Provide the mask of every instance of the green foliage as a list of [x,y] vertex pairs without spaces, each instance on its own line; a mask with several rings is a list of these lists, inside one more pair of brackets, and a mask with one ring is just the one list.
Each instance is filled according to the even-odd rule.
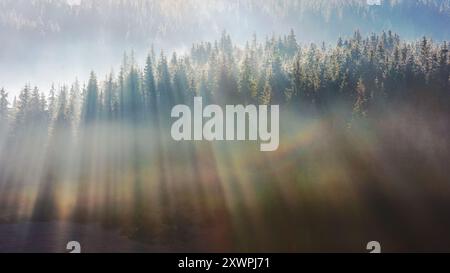
[[9,108],[8,110],[9,103],[7,99],[8,98],[8,94],[3,87],[0,90],[0,128],[2,128],[7,124],[8,120],[8,116]]
[[96,76],[92,71],[87,86],[82,89],[76,81],[69,90],[63,86],[57,95],[53,85],[47,100],[36,88],[24,87],[12,109],[8,109],[7,94],[2,88],[0,95],[0,116],[4,119],[14,112],[15,129],[37,121],[47,122],[50,127],[67,126],[77,127],[78,123],[87,124],[103,120],[137,123],[148,120],[159,123],[160,115],[167,116],[172,106],[181,103],[190,104],[194,95],[201,95],[206,103],[233,104],[278,104],[300,111],[313,111],[326,114],[338,104],[341,108],[342,118],[348,122],[355,117],[373,117],[385,107],[403,104],[423,105],[435,109],[450,111],[449,70],[449,50],[446,42],[438,44],[425,37],[416,42],[402,42],[398,36],[390,31],[363,37],[357,30],[351,39],[340,39],[335,47],[322,44],[299,45],[292,30],[288,36],[267,39],[261,43],[254,37],[243,49],[234,46],[229,35],[224,32],[220,40],[213,43],[204,42],[193,45],[189,54],[182,56],[173,53],[170,64],[162,51],[156,65],[153,51],[147,56],[143,71],[135,63],[133,54],[124,56],[120,72],[116,78],[111,72],[103,83],[98,83]]
[[98,88],[96,76],[93,71],[92,73],[91,71],[90,77],[85,96],[84,104],[83,106],[84,122],[87,124],[91,123],[96,120],[98,113],[99,100],[98,99]]
[[250,57],[249,57],[247,53],[242,63],[240,72],[239,85],[239,91],[243,98],[245,103],[248,104],[254,102],[256,97],[256,85],[254,73],[253,68]]

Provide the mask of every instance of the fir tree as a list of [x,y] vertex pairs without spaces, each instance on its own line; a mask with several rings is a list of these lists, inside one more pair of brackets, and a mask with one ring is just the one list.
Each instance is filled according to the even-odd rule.
[[98,86],[96,76],[93,71],[92,73],[91,71],[90,77],[86,91],[86,94],[84,99],[83,110],[83,119],[85,124],[89,124],[93,122],[97,119],[98,113]]
[[0,90],[0,129],[2,129],[6,127],[8,121],[9,115],[9,108],[8,110],[9,103],[7,97],[8,99],[8,94],[3,87]]

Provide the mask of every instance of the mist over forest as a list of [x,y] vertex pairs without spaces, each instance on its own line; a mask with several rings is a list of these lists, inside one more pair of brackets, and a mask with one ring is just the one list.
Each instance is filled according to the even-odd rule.
[[85,71],[96,70],[101,77],[109,73],[112,68],[118,69],[124,51],[134,50],[137,58],[144,59],[153,44],[156,53],[163,49],[167,52],[175,50],[179,53],[188,52],[194,42],[218,40],[225,29],[231,36],[234,43],[241,46],[255,34],[260,42],[293,29],[300,43],[325,43],[335,45],[339,37],[349,38],[357,28],[364,35],[390,30],[407,40],[415,40],[424,36],[439,41],[450,39],[450,0],[384,0],[381,6],[368,6],[365,0],[286,0],[282,1],[234,0],[213,0],[209,1],[191,0],[177,1],[127,0],[123,1],[113,0],[98,1],[94,0],[0,0],[0,86],[5,87],[11,96],[16,96],[25,84],[36,85],[47,94],[53,82],[58,85],[74,81],[76,77],[83,82],[87,82],[88,75]]

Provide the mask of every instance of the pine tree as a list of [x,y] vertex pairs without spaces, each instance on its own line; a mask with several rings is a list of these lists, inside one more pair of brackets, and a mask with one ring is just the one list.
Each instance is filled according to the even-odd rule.
[[48,103],[48,115],[50,120],[52,120],[55,114],[56,104],[55,88],[53,83],[49,92]]
[[306,100],[305,95],[303,91],[302,85],[304,82],[302,74],[301,56],[297,55],[294,60],[293,62],[292,69],[292,73],[291,77],[292,81],[292,99],[296,102],[302,102]]
[[214,94],[214,96],[220,103],[225,104],[234,104],[241,103],[242,100],[238,91],[238,84],[236,79],[233,74],[229,63],[228,64],[224,55],[219,66],[219,69],[217,81],[217,93]]
[[189,86],[189,82],[186,71],[186,66],[184,62],[180,61],[172,65],[174,65],[173,72],[174,70],[173,77],[173,87],[175,102],[175,104],[179,104],[184,103],[186,102],[186,98],[188,94]]
[[344,43],[343,45],[343,40],[340,36],[338,39],[337,46],[339,48],[343,47]]
[[34,87],[32,92],[31,95],[29,106],[29,109],[31,117],[35,123],[39,123],[41,121],[42,115],[40,104],[40,95],[38,87]]
[[239,91],[243,98],[245,104],[249,104],[253,102],[256,97],[256,85],[252,69],[251,61],[247,53],[241,65],[241,66],[239,82]]
[[79,84],[77,79],[72,85],[70,91],[68,106],[67,112],[68,118],[70,121],[72,127],[75,128],[78,123],[79,119],[80,109],[80,89]]
[[7,97],[8,99],[8,94],[3,87],[0,90],[0,130],[6,127],[6,126],[8,122],[9,115],[9,111],[8,107],[9,103]]
[[44,93],[41,93],[40,96],[40,111],[42,115],[42,120],[43,124],[46,124],[48,121],[48,117],[47,106],[48,108],[46,97]]
[[271,103],[272,95],[272,86],[271,84],[273,76],[272,72],[269,69],[268,75],[261,78],[261,82],[264,82],[264,85],[260,91],[260,92],[258,95],[258,103],[264,105],[268,105]]
[[68,103],[67,96],[67,87],[63,86],[60,91],[59,94],[57,102],[56,112],[54,124],[53,128],[57,130],[62,130],[68,128],[70,124],[70,121],[67,112]]
[[145,67],[144,72],[144,91],[146,106],[148,108],[149,112],[152,116],[157,115],[157,102],[156,87],[153,69],[153,61],[151,56],[150,54],[147,58]]
[[430,67],[430,48],[428,40],[426,37],[423,37],[420,46],[420,55],[422,68],[426,74],[427,72],[428,74]]
[[29,116],[30,118],[29,111],[30,93],[30,89],[28,85],[27,84],[22,90],[19,95],[19,99],[16,103],[16,108],[15,123],[16,129],[18,129],[25,128],[27,123],[29,122]]
[[271,62],[271,72],[273,75],[271,84],[272,88],[272,93],[271,100],[272,98],[272,103],[277,104],[282,104],[286,102],[285,92],[288,87],[289,83],[284,71],[281,58],[278,52],[274,51]]
[[103,101],[104,106],[103,108],[104,112],[104,116],[107,120],[111,121],[115,115],[114,114],[114,108],[115,86],[114,77],[113,72],[111,72],[108,77],[105,83],[104,96],[104,103]]
[[86,91],[86,95],[85,95],[83,107],[83,119],[85,124],[90,124],[94,122],[97,118],[98,114],[98,88],[96,76],[93,71],[92,73],[91,71],[90,77]]
[[165,57],[163,52],[161,52],[160,58],[157,69],[157,80],[158,78],[157,87],[157,93],[160,97],[161,106],[163,110],[167,111],[173,106],[175,101],[173,93],[172,88],[171,80],[168,66],[166,57]]
[[449,52],[447,42],[444,42],[440,49],[439,56],[439,82],[441,89],[445,91],[446,90],[448,96],[450,86],[449,82],[450,78],[450,73],[449,56]]
[[130,70],[128,74],[127,80],[126,91],[124,95],[124,116],[134,122],[136,122],[140,120],[142,116],[142,111],[143,109],[142,104],[143,100],[141,95],[140,84],[139,73],[134,65],[133,65]]
[[292,57],[297,53],[298,49],[298,45],[294,31],[291,29],[290,33],[287,38],[286,45],[286,53],[288,57]]
[[204,71],[202,71],[199,88],[199,95],[203,98],[203,102],[206,104],[210,104],[212,101],[212,95],[207,82],[206,72]]

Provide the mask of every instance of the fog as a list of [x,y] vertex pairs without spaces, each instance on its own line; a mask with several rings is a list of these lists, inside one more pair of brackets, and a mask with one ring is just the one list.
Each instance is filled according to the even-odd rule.
[[[153,251],[235,252],[303,252],[364,251],[365,242],[376,239],[383,243],[383,251],[449,251],[450,237],[444,236],[450,227],[450,182],[448,177],[450,117],[450,57],[448,47],[450,16],[450,0],[390,0],[379,6],[368,6],[365,0],[213,0],[209,1],[193,0],[83,0],[79,2],[56,0],[0,0],[0,251],[64,251],[67,240],[80,240],[87,251],[142,251],[141,247],[130,243],[131,239],[143,243]],[[199,95],[206,104],[229,105],[280,105],[279,148],[272,152],[260,152],[260,143],[240,141],[176,141],[169,130],[175,121],[170,114],[175,105],[191,105]],[[21,91],[14,106],[8,105],[5,87],[10,101]],[[127,241],[113,239],[121,234]],[[48,92],[53,82],[55,92]]]

